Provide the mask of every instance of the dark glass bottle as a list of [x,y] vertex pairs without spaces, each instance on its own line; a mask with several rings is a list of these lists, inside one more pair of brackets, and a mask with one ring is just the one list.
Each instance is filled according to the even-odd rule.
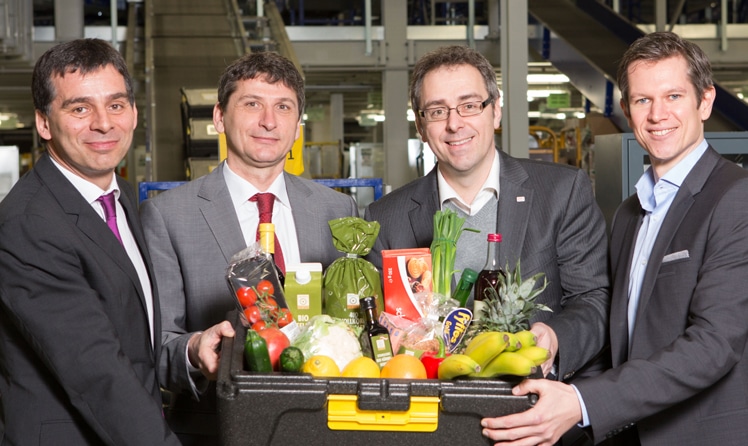
[[465,268],[463,271],[453,296],[459,303],[459,307],[466,307],[467,301],[478,276],[478,272],[469,268]]
[[393,354],[388,329],[379,323],[376,308],[376,300],[375,296],[368,296],[360,299],[360,309],[364,313],[365,323],[360,336],[360,341],[364,355],[372,358],[381,368],[392,358]]
[[[487,235],[488,246],[486,263],[481,271],[478,275],[475,286],[473,313],[473,320],[479,320],[482,316],[482,310],[485,304],[484,301],[490,297],[498,295],[498,285],[499,275],[503,272],[500,266],[499,253],[499,244],[502,239],[501,234],[493,233]],[[496,290],[495,294],[488,289],[492,289]]]

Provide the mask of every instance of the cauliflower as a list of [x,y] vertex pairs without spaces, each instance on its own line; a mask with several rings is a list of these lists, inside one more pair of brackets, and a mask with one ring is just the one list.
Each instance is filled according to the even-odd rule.
[[356,329],[347,324],[344,320],[325,315],[319,315],[312,318],[307,325],[302,328],[299,335],[291,344],[301,349],[306,360],[315,355],[324,355],[333,359],[341,371],[352,360],[363,355],[358,337],[360,329]]

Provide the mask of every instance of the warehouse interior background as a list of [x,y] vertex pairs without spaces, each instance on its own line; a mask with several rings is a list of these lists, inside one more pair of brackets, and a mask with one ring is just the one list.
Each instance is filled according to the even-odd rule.
[[[597,156],[604,136],[630,132],[618,105],[620,97],[614,82],[617,60],[636,37],[655,30],[672,30],[704,47],[712,60],[718,92],[714,112],[705,129],[709,132],[744,132],[748,130],[748,23],[748,0],[490,0],[486,1],[396,0],[35,0],[0,0],[0,146],[17,146],[21,174],[30,167],[41,146],[35,133],[30,86],[31,69],[37,57],[56,43],[82,37],[97,37],[110,41],[124,54],[135,80],[139,122],[133,149],[118,169],[134,186],[143,181],[184,181],[205,174],[219,162],[218,138],[211,119],[218,79],[226,65],[248,51],[277,51],[293,60],[305,76],[307,93],[304,127],[305,176],[319,178],[380,177],[389,188],[397,188],[429,170],[434,158],[418,139],[408,101],[409,70],[422,54],[445,44],[471,45],[489,58],[496,70],[504,108],[497,144],[514,156],[539,158],[580,166],[594,179],[604,157]],[[0,190],[6,166],[0,154]]]

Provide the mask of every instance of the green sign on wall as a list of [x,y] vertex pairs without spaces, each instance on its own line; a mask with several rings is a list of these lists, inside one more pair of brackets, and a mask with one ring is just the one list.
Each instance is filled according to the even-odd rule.
[[547,99],[547,108],[550,109],[569,108],[571,102],[569,93],[555,93],[549,95]]

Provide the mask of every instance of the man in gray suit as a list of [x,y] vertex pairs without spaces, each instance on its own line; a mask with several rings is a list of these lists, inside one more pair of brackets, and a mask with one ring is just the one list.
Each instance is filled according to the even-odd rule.
[[[272,192],[275,196],[272,218],[285,263],[320,262],[325,268],[343,254],[334,248],[328,220],[358,215],[357,205],[351,197],[311,181],[284,173],[285,159],[298,135],[304,107],[304,86],[302,76],[290,61],[275,53],[263,52],[244,56],[228,66],[221,78],[213,118],[217,132],[225,133],[228,148],[227,159],[210,174],[145,201],[140,210],[149,248],[153,258],[161,301],[165,348],[169,356],[183,356],[186,342],[191,333],[202,330],[225,319],[226,313],[236,307],[226,281],[226,269],[232,256],[254,242],[259,218],[257,204],[249,199],[259,192]],[[170,425],[185,444],[209,445],[218,443],[214,385],[206,389],[198,374],[191,373],[185,368],[163,363],[172,378],[182,383],[185,391],[175,396],[167,415]]]
[[638,141],[650,155],[651,165],[636,185],[637,194],[624,201],[614,217],[611,234],[611,258],[613,277],[610,338],[614,368],[596,377],[575,382],[574,387],[538,380],[524,382],[514,392],[520,395],[531,391],[540,395],[539,403],[524,414],[484,421],[488,438],[504,441],[524,437],[518,444],[548,444],[566,429],[578,423],[589,426],[597,443],[609,437],[618,445],[697,445],[748,444],[748,227],[748,172],[720,156],[705,140],[703,122],[709,118],[715,98],[711,67],[706,54],[696,45],[668,32],[657,32],[640,38],[624,53],[618,75],[622,107]]
[[465,226],[480,229],[480,234],[464,232],[457,245],[456,269],[482,270],[485,262],[486,234],[498,232],[504,237],[499,247],[502,264],[513,268],[520,258],[523,276],[528,277],[542,271],[550,283],[538,299],[554,312],[538,312],[531,322],[540,344],[551,351],[553,357],[543,365],[543,371],[569,380],[602,351],[605,344],[608,310],[607,242],[603,217],[594,200],[590,180],[584,172],[569,166],[513,158],[495,148],[494,131],[500,125],[501,109],[494,70],[489,61],[479,53],[466,46],[443,47],[423,56],[414,67],[410,89],[411,105],[417,116],[416,127],[423,141],[428,143],[438,159],[437,166],[428,174],[374,202],[366,210],[365,219],[379,221],[381,230],[370,259],[381,270],[381,250],[430,246],[433,236],[433,216],[437,210],[448,208],[467,219]]

